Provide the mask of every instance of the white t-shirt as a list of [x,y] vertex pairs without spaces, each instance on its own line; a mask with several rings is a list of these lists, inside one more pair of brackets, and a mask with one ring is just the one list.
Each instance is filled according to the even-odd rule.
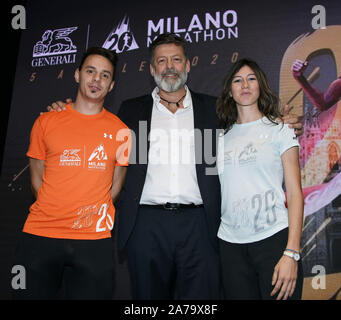
[[274,124],[265,117],[252,122],[241,124],[235,124],[226,134],[219,137],[217,164],[222,196],[222,214],[220,227],[218,231],[218,237],[226,241],[234,243],[248,243],[257,241],[267,238],[288,226],[288,214],[285,205],[285,194],[282,187],[283,181],[283,168],[281,160],[281,156],[286,150],[299,144],[293,129],[289,128],[286,124]]

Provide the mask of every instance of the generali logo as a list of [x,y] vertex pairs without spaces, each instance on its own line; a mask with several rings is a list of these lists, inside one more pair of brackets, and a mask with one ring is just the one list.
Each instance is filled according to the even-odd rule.
[[74,44],[70,35],[79,27],[69,27],[61,29],[49,30],[44,31],[40,40],[36,42],[33,48],[33,54],[32,67],[41,67],[50,65],[54,65],[74,63],[76,58],[77,48]]
[[80,166],[81,164],[81,159],[78,153],[79,153],[80,149],[65,149],[60,157],[60,166]]

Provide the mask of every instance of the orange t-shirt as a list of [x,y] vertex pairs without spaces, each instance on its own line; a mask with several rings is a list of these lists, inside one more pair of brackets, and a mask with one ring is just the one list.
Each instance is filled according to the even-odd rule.
[[73,109],[70,105],[66,105],[66,111],[60,112],[55,111],[43,114],[36,120],[31,131],[30,146],[26,156],[44,161],[43,183],[38,191],[37,199],[32,205],[27,219],[23,229],[24,232],[47,237],[73,239],[98,239],[110,237],[114,222],[115,210],[111,197],[111,190],[115,166],[127,166],[131,140],[130,131],[124,123],[117,117],[103,108],[100,113],[93,115],[84,115]]

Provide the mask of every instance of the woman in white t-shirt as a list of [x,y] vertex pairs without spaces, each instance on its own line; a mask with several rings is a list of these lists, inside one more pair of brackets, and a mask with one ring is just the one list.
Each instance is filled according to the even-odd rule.
[[[217,103],[217,113],[224,132],[219,138],[218,156],[217,163],[222,195],[222,214],[220,227],[218,231],[225,299],[301,299],[303,276],[300,254],[300,243],[303,219],[303,199],[301,186],[299,160],[299,144],[293,129],[282,123],[275,123],[280,116],[278,100],[269,87],[265,74],[255,62],[247,59],[242,59],[235,63],[226,78],[222,94]],[[283,176],[287,195],[287,205],[284,191],[282,187]]]

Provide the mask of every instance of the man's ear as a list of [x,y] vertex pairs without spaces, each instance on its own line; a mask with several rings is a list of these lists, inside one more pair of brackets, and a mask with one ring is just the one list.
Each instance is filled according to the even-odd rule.
[[115,81],[113,80],[110,85],[108,92],[110,92],[113,88],[115,84]]
[[152,64],[150,64],[150,73],[153,78],[154,76],[154,68]]
[[187,59],[186,64],[186,70],[188,74],[190,71],[190,63],[189,59]]
[[75,71],[74,77],[77,84],[78,82],[79,84],[79,69],[78,67]]

